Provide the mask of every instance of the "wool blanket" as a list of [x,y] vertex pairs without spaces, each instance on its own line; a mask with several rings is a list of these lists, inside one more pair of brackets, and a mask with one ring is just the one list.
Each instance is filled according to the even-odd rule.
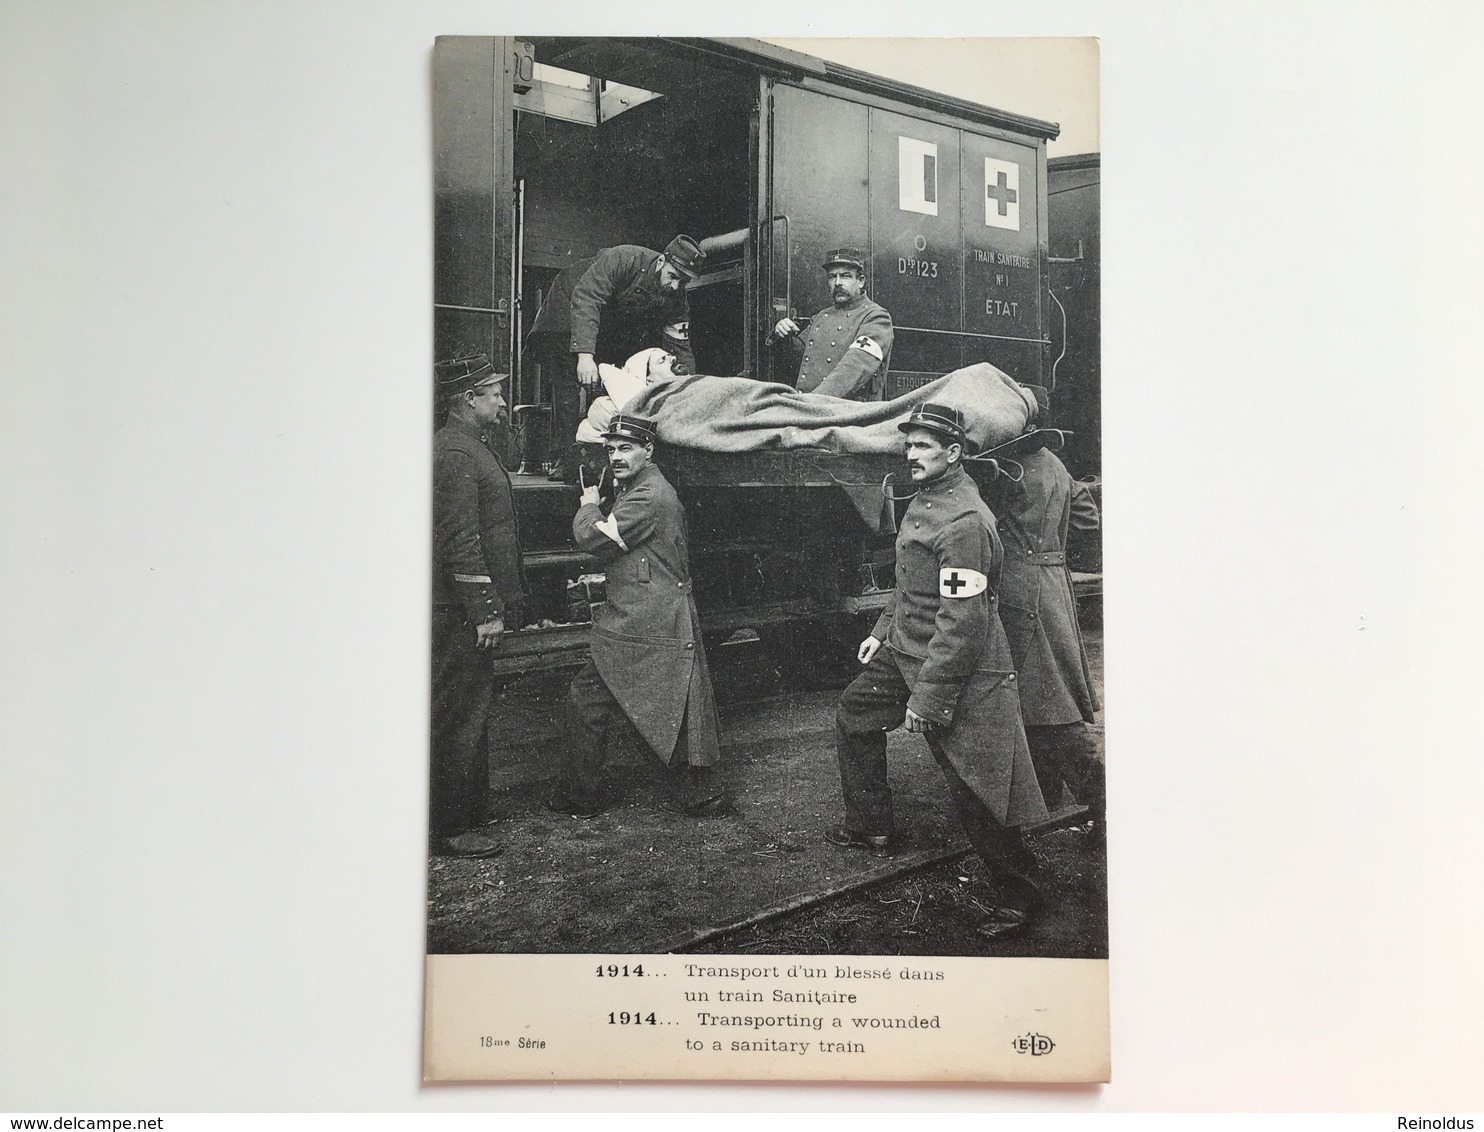
[[964,411],[970,443],[977,452],[1006,442],[1024,432],[1035,411],[1034,395],[992,364],[978,363],[950,373],[894,399],[880,402],[857,402],[797,391],[788,386],[741,377],[689,376],[664,379],[639,391],[622,409],[655,420],[660,441],[675,446],[714,452],[820,449],[843,454],[894,455],[902,452],[902,434],[898,427],[917,405],[930,401],[952,405]]

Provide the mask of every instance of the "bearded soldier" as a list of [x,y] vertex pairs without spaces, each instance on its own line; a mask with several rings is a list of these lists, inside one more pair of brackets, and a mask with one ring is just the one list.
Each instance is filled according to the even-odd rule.
[[553,402],[553,437],[565,455],[550,477],[576,484],[578,456],[570,450],[580,418],[579,403],[582,390],[595,390],[599,384],[598,362],[621,364],[640,349],[659,347],[675,354],[683,370],[695,373],[686,287],[703,272],[707,255],[692,238],[678,234],[661,253],[638,245],[616,245],[564,269],[554,280],[529,333],[528,346],[549,377]]
[[506,413],[501,385],[506,379],[483,354],[437,363],[435,377],[448,411],[447,422],[434,437],[432,680],[431,751],[431,849],[437,855],[486,858],[502,852],[497,838],[480,828],[489,818],[489,770],[485,737],[493,695],[492,653],[498,648],[524,595],[518,532],[509,475],[489,445],[490,432]]

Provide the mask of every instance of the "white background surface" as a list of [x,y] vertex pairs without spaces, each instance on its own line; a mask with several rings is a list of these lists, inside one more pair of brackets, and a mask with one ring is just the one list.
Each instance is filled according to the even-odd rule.
[[[911,27],[869,4],[729,15],[688,6],[640,28],[690,34],[1101,35],[1108,719],[1111,804],[1114,1084],[1102,1089],[545,1086],[418,1089],[425,770],[427,439],[430,266],[429,52],[435,34],[560,30],[492,4],[9,3],[0,6],[0,665],[0,1110],[83,1111],[634,1108],[1462,1110],[1484,1106],[1479,720],[1481,613],[1475,474],[1482,408],[1474,330],[1481,257],[1479,11],[1472,3],[1060,6],[1056,17],[1004,5],[911,6]],[[637,29],[611,9],[563,12],[563,30],[605,33]]]

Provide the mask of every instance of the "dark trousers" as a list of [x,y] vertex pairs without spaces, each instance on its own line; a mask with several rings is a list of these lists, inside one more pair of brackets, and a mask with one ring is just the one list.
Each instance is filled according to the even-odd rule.
[[1070,724],[1026,727],[1026,734],[1037,776],[1044,797],[1053,801],[1059,793],[1059,783],[1064,782],[1077,802],[1087,806],[1091,817],[1101,820],[1105,818],[1105,776],[1103,763],[1095,756],[1093,738],[1085,722],[1075,722]]
[[[567,706],[565,743],[560,789],[570,801],[580,805],[601,805],[606,801],[604,783],[609,744],[616,731],[632,726],[590,658],[570,684]],[[677,746],[668,767],[641,739],[640,744],[663,770],[664,787],[676,801],[688,808],[720,796],[723,787],[713,767],[695,767],[688,764],[685,720],[682,720]]]
[[[865,835],[891,835],[895,830],[891,791],[887,779],[887,732],[903,724],[911,690],[884,645],[842,694],[837,713],[837,754],[848,827]],[[926,733],[927,743],[945,778],[960,821],[971,844],[991,873],[1005,903],[1032,912],[1040,903],[1037,864],[1018,829],[1001,825],[974,792],[965,784],[944,752],[941,741],[948,728],[936,728]]]
[[553,405],[552,432],[552,461],[565,460],[569,448],[575,443],[575,434],[583,413],[582,404],[582,390],[577,379],[577,357],[567,349],[568,343],[565,338],[554,338],[544,335],[530,339],[529,348],[542,368],[542,379]]
[[486,741],[487,722],[493,695],[493,679],[489,655],[476,647],[477,633],[461,608],[435,607],[433,612],[432,653],[430,829],[435,839],[452,836],[483,824],[489,817],[489,770]]

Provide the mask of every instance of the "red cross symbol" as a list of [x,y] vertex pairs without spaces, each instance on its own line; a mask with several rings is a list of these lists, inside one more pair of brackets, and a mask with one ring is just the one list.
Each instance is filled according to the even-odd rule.
[[951,596],[956,596],[959,589],[969,585],[968,581],[960,577],[957,571],[953,570],[943,584],[950,592]]
[[1009,188],[1007,174],[1004,170],[997,171],[997,184],[986,186],[987,197],[996,202],[999,216],[1008,216],[1008,204],[1018,202],[1018,194],[1016,190]]

